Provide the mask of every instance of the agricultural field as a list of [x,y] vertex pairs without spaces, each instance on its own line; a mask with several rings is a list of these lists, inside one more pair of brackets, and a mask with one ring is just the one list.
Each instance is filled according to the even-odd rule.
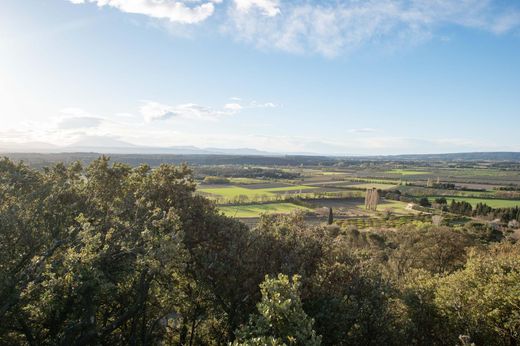
[[[494,208],[520,207],[519,192],[500,190],[501,186],[509,186],[520,181],[519,172],[514,170],[506,171],[478,166],[473,169],[446,167],[441,164],[425,167],[409,165],[405,167],[373,164],[367,166],[363,163],[347,169],[328,170],[317,167],[290,167],[280,168],[265,166],[258,166],[254,169],[275,169],[296,175],[294,179],[262,179],[236,176],[230,177],[228,184],[216,185],[200,184],[197,191],[215,202],[226,215],[244,219],[253,219],[264,213],[286,213],[296,210],[306,210],[311,218],[313,214],[318,219],[323,220],[328,213],[328,208],[333,208],[336,220],[355,218],[365,220],[360,223],[377,225],[379,221],[370,222],[365,219],[380,219],[388,215],[413,219],[424,213],[413,209],[413,203],[382,199],[377,211],[369,211],[364,208],[364,190],[376,188],[384,193],[399,190],[401,194],[417,200],[423,196],[432,200],[439,197],[445,197],[449,202],[453,199],[458,201],[465,200],[474,206],[478,203],[485,203]],[[433,187],[426,187],[429,178],[440,184]],[[293,204],[294,199],[304,201],[299,205]]]
[[236,203],[241,204],[255,202],[282,201],[289,198],[302,197],[300,198],[351,197],[358,197],[363,196],[364,192],[359,189],[339,189],[327,186],[293,185],[282,183],[273,182],[267,183],[247,185],[199,185],[197,192],[217,202],[217,204],[231,204]]
[[448,169],[440,168],[439,173],[446,176],[467,177],[489,177],[493,179],[500,177],[520,177],[520,172],[511,170],[502,170],[490,168],[476,168],[468,169],[464,168],[458,169]]
[[382,173],[401,175],[405,176],[412,175],[425,175],[432,174],[432,172],[422,171],[417,170],[399,169],[394,169],[386,171],[385,171]]
[[266,213],[286,214],[297,210],[304,211],[312,211],[312,209],[290,203],[272,203],[268,204],[239,205],[233,206],[223,206],[218,208],[226,215],[231,217],[244,218],[255,218],[260,216],[261,214]]
[[247,185],[251,184],[251,185],[255,184],[259,184],[265,182],[264,180],[254,178],[236,177],[231,177],[233,178],[228,178],[231,184],[236,184],[240,185],[242,184]]
[[223,197],[230,200],[237,197],[241,196],[245,196],[249,198],[255,197],[268,196],[273,196],[273,194],[265,189],[252,189],[236,186],[225,186],[227,187],[211,188],[202,188],[197,191],[202,192],[211,196],[218,196]]
[[406,215],[415,215],[419,213],[415,210],[409,208],[409,203],[399,201],[387,200],[382,199],[376,211],[365,210],[364,198],[350,198],[348,199],[324,199],[310,202],[315,206],[317,212],[321,208],[332,208],[336,213],[334,214],[338,216],[355,217],[378,217],[383,213],[389,212],[393,214]]
[[[484,203],[494,208],[504,208],[520,206],[520,162],[478,161],[447,161],[437,160],[396,161],[381,159],[357,159],[292,157],[292,158],[221,157],[127,156],[116,156],[116,160],[125,162],[133,166],[145,163],[155,167],[165,162],[179,164],[187,160],[193,170],[195,180],[197,184],[197,193],[210,199],[228,215],[250,220],[257,218],[262,213],[286,213],[295,210],[307,210],[306,218],[313,222],[325,222],[330,208],[333,209],[335,220],[354,219],[379,219],[391,216],[415,219],[437,211],[432,209],[423,208],[418,211],[412,207],[423,197],[433,198],[444,197],[448,200],[467,201],[474,206],[478,203]],[[97,156],[89,154],[63,154],[40,157],[26,154],[16,157],[40,169],[44,162],[72,162],[78,159],[86,164]],[[380,190],[382,197],[377,211],[364,210],[365,190],[373,188]],[[360,223],[371,224],[368,220]],[[483,221],[476,216],[475,221]],[[393,201],[400,198],[404,201]]]
[[221,198],[225,201],[232,201],[239,198],[247,198],[251,200],[263,198],[276,198],[276,194],[287,192],[297,192],[316,189],[316,187],[300,185],[294,186],[269,187],[253,188],[254,184],[250,187],[236,186],[231,186],[207,188],[200,188],[199,191],[210,196],[208,197],[217,197]]
[[295,191],[301,191],[311,189],[315,189],[315,187],[311,186],[300,185],[296,186],[292,186],[282,187],[270,188],[262,189],[269,192],[276,192]]
[[[378,206],[377,211],[382,212],[389,212],[394,214],[409,215],[413,215],[418,213],[418,212],[409,207],[409,203],[402,202],[398,201],[388,200],[383,200]],[[359,204],[357,207],[364,210],[364,204]]]
[[320,173],[323,175],[328,176],[342,176],[350,174],[346,172],[344,172],[325,171]]

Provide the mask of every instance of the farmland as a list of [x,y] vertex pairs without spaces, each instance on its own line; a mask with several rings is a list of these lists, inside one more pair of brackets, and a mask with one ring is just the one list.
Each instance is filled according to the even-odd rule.
[[[520,163],[513,161],[496,161],[490,160],[460,161],[421,159],[398,161],[391,159],[351,159],[312,157],[250,157],[152,156],[147,155],[119,156],[115,155],[115,159],[135,166],[145,163],[157,166],[163,163],[176,163],[187,162],[193,171],[196,193],[209,199],[226,215],[246,220],[251,224],[264,213],[281,214],[295,212],[303,212],[307,219],[316,222],[325,222],[331,207],[335,220],[345,222],[350,219],[362,219],[361,225],[389,225],[397,223],[381,221],[393,217],[403,217],[407,220],[419,220],[426,223],[435,214],[441,212],[437,205],[419,207],[421,199],[426,197],[431,203],[441,197],[446,199],[448,210],[452,200],[468,202],[474,209],[479,202],[491,208],[510,208],[520,205]],[[86,164],[97,156],[88,154],[35,155],[13,155],[38,168],[42,167],[43,163],[80,161]],[[376,211],[366,210],[364,206],[365,190],[378,189],[381,197]],[[480,221],[480,216],[472,215],[474,221]],[[465,211],[466,217],[471,212]]]
[[225,198],[230,199],[240,196],[252,197],[269,196],[274,195],[266,189],[252,189],[236,186],[228,186],[230,187],[208,188],[203,188],[198,190],[211,196],[220,196]]
[[258,199],[275,199],[277,193],[292,192],[296,192],[301,193],[302,191],[315,189],[316,187],[299,185],[295,186],[271,187],[266,187],[256,188],[252,185],[245,187],[232,185],[232,186],[208,188],[201,188],[199,191],[212,197],[221,198],[222,201],[227,202],[242,198],[251,200]]
[[[434,164],[422,162],[410,163],[403,166],[385,162],[373,163],[368,166],[362,162],[342,167],[337,167],[333,170],[316,166],[284,167],[279,169],[285,173],[297,177],[292,179],[246,178],[232,177],[227,185],[217,186],[199,185],[198,191],[215,202],[220,210],[227,215],[250,221],[259,218],[261,214],[268,213],[283,214],[294,212],[303,212],[309,220],[326,221],[330,207],[333,211],[335,219],[344,224],[349,224],[365,227],[400,225],[415,220],[422,222],[431,222],[431,215],[440,212],[434,209],[417,208],[420,199],[426,197],[432,202],[443,196],[450,204],[452,200],[469,202],[474,209],[478,203],[483,203],[492,208],[508,208],[520,206],[520,192],[516,192],[511,186],[520,186],[520,176],[517,170],[503,170],[492,167],[487,167],[488,163],[475,163],[473,168],[464,167],[458,168],[444,162],[438,162]],[[376,211],[365,210],[364,195],[367,189],[378,189],[382,197]],[[277,169],[277,166],[268,166],[255,167],[261,169]]]
[[224,206],[219,208],[225,215],[233,217],[242,218],[255,218],[259,216],[264,213],[268,213],[285,214],[299,210],[300,211],[310,211],[311,209],[290,203],[272,203],[268,204],[239,205],[233,206]]
[[431,174],[431,172],[414,170],[400,169],[393,169],[391,170],[385,171],[384,173],[400,175],[408,176],[409,175],[420,175]]
[[[477,161],[473,162],[417,160],[403,162],[386,159],[370,160],[346,160],[331,158],[290,157],[280,158],[234,157],[196,156],[190,157],[137,155],[129,156],[115,156],[113,159],[135,165],[146,163],[157,166],[162,163],[174,163],[187,162],[193,170],[197,193],[213,201],[225,214],[242,219],[256,219],[263,213],[285,213],[298,211],[318,220],[325,220],[328,208],[332,208],[336,219],[359,218],[380,219],[387,213],[417,218],[423,213],[433,213],[437,211],[424,209],[420,212],[409,206],[418,205],[420,199],[426,197],[431,201],[442,196],[448,201],[466,201],[475,207],[477,203],[484,203],[493,208],[505,208],[520,205],[520,164],[509,162]],[[43,163],[80,161],[87,164],[96,155],[84,154],[36,155],[22,154],[18,158],[37,167],[42,167]],[[379,189],[382,198],[376,211],[365,210],[363,197],[366,189]],[[218,179],[205,179],[212,176]]]

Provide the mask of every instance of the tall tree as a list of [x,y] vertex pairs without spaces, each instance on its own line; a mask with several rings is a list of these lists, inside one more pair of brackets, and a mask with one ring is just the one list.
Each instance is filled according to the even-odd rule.
[[237,334],[238,338],[234,345],[284,345],[317,346],[321,344],[321,337],[317,335],[313,328],[314,320],[308,317],[303,309],[299,294],[299,276],[293,276],[291,280],[287,275],[280,274],[277,278],[271,278],[267,276],[264,281],[260,286],[262,295],[262,300],[257,304],[258,314],[253,315],[248,324],[241,329]]

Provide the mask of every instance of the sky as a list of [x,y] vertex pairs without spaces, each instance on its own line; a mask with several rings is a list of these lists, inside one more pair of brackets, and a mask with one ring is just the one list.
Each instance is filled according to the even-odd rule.
[[272,152],[342,155],[429,153],[485,151],[520,151],[520,0],[326,0],[320,1],[290,0],[0,0],[0,145],[21,144],[64,146],[82,143],[103,146],[130,144],[153,147],[186,146],[229,148],[252,148]]

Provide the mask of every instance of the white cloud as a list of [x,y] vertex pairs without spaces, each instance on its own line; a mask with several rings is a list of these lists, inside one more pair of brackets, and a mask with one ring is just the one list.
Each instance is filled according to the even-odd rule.
[[376,43],[393,48],[413,44],[436,37],[441,28],[456,26],[503,34],[516,30],[520,27],[520,10],[518,4],[511,4],[498,0],[332,0],[317,1],[303,0],[229,0],[217,7],[224,0],[67,0],[75,4],[93,3],[100,7],[111,7],[127,13],[141,14],[150,17],[169,21],[171,25],[161,25],[174,35],[191,36],[193,29],[186,25],[203,22],[219,10],[226,11],[222,16],[214,16],[219,19],[222,31],[239,40],[263,49],[273,49],[296,53],[316,53],[330,57],[354,50],[364,45]]
[[171,118],[176,115],[174,108],[170,106],[151,101],[147,101],[141,106],[140,111],[144,117],[145,121],[149,122],[157,120],[163,120]]
[[369,43],[406,44],[423,41],[433,36],[439,27],[452,25],[483,30],[499,34],[509,32],[520,27],[520,12],[517,7],[512,9],[500,7],[496,1],[488,0],[369,0],[361,1],[341,1],[309,2],[305,1],[291,2],[284,2],[278,6],[279,16],[257,16],[237,7],[229,10],[230,21],[228,31],[240,40],[253,44],[262,49],[275,49],[298,53],[317,53],[331,57]]
[[225,103],[222,108],[214,108],[191,103],[183,104],[172,106],[153,101],[145,101],[140,108],[140,112],[146,122],[150,122],[175,118],[195,119],[214,120],[239,113],[245,109],[264,108],[274,108],[278,106],[272,102],[260,103],[253,101],[246,103],[239,103],[240,98],[235,97],[236,102]]
[[279,106],[272,102],[260,103],[259,103],[255,101],[252,101],[250,107],[255,108],[276,108]]
[[243,106],[238,103],[229,103],[225,105],[224,108],[233,111],[238,111],[242,110]]
[[152,101],[145,101],[140,110],[146,122],[150,122],[160,120],[164,120],[176,117],[190,119],[199,119],[214,120],[224,116],[233,114],[241,109],[236,109],[240,104],[231,104],[225,105],[236,108],[234,110],[227,107],[223,110],[215,109],[213,108],[192,103],[184,104],[173,106],[167,105]]
[[280,12],[279,4],[277,0],[234,0],[235,4],[237,10],[243,13],[249,13],[252,8],[257,8],[261,10],[264,15],[271,17],[277,16]]
[[93,3],[100,7],[106,6],[115,8],[127,13],[140,14],[155,18],[164,19],[174,22],[190,24],[202,22],[212,15],[215,10],[215,3],[220,3],[221,0],[206,1],[192,0],[103,0],[68,0],[74,4]]

